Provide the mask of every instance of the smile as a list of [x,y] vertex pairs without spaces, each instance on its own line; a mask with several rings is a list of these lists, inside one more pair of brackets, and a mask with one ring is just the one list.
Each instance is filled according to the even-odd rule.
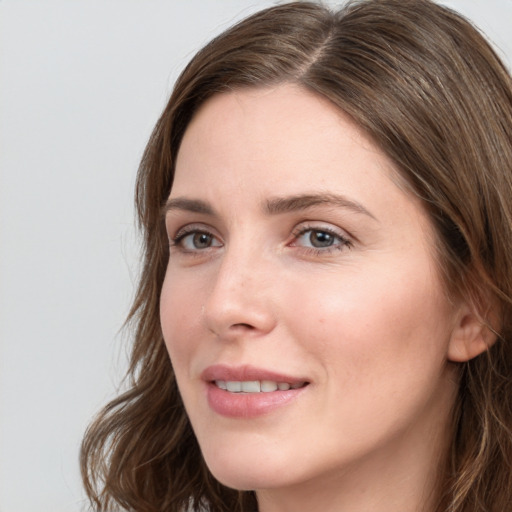
[[265,393],[277,391],[287,391],[291,389],[298,389],[303,387],[308,383],[304,382],[293,382],[295,383],[280,382],[268,380],[234,381],[216,380],[213,382],[219,389],[234,393]]
[[222,364],[218,364],[207,367],[201,374],[201,379],[204,383],[204,388],[208,405],[212,411],[224,417],[242,419],[248,419],[266,415],[292,404],[308,391],[312,382],[303,376],[296,376],[273,371],[269,369],[254,367],[250,365],[233,366]]

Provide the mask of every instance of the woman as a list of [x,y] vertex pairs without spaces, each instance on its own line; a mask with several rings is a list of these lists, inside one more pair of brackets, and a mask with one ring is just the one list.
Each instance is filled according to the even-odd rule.
[[352,3],[334,14],[318,4],[290,3],[260,12],[227,31],[197,54],[182,74],[150,140],[140,168],[137,189],[138,214],[145,238],[145,263],[131,318],[137,328],[130,369],[131,389],[106,407],[87,433],[82,449],[82,467],[87,490],[98,511],[117,506],[136,511],[301,511],[506,511],[512,506],[511,324],[512,268],[512,82],[505,68],[477,31],[456,13],[426,0],[372,0]]

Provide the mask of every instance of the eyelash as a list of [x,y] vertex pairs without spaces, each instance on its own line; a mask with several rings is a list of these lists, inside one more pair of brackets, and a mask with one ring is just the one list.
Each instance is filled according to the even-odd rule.
[[[288,246],[295,247],[299,247],[308,254],[319,255],[323,255],[342,250],[352,248],[352,242],[347,238],[335,230],[330,228],[307,225],[303,225],[291,231],[294,239]],[[191,235],[206,235],[213,240],[219,240],[210,230],[191,225],[180,229],[170,240],[170,247],[178,248],[184,253],[197,256],[209,249],[213,247],[222,247],[222,243],[201,249],[186,249],[183,245],[184,240]],[[307,234],[309,232],[323,233],[333,237],[334,241],[333,245],[326,246],[322,248],[309,247],[301,246],[296,243],[298,239]]]
[[[197,226],[191,225],[192,226],[187,226],[179,230],[176,235],[171,238],[169,244],[171,248],[175,247],[187,254],[198,255],[203,252],[204,253],[205,249],[192,249],[186,249],[183,245],[184,240],[189,236],[194,235],[207,235],[213,239],[217,238],[212,232],[206,229]],[[210,249],[212,247],[207,247],[206,249]],[[221,246],[222,244],[218,245]]]
[[345,249],[350,249],[352,246],[352,242],[346,237],[332,228],[307,225],[302,225],[291,232],[294,237],[294,242],[289,245],[296,246],[296,241],[301,237],[310,232],[314,232],[327,234],[332,237],[335,241],[333,245],[327,246],[322,248],[308,247],[301,247],[302,250],[314,255],[323,255],[331,253],[335,251],[341,251]]

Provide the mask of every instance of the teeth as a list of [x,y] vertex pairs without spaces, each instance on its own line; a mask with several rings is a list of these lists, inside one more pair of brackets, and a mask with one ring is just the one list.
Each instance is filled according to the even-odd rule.
[[261,381],[261,391],[266,392],[270,392],[275,391],[278,389],[278,385],[276,382],[270,381]]
[[227,390],[231,392],[241,392],[242,390],[242,382],[236,381],[228,381],[226,382],[227,388]]
[[260,382],[258,381],[243,381],[241,384],[241,390],[242,392],[251,393],[260,392],[261,390]]
[[218,388],[231,392],[238,393],[242,392],[245,393],[273,392],[278,390],[283,391],[287,391],[291,389],[297,389],[302,387],[306,384],[303,382],[299,382],[291,384],[284,382],[278,382],[265,380],[261,381],[230,381],[216,380],[215,383]]

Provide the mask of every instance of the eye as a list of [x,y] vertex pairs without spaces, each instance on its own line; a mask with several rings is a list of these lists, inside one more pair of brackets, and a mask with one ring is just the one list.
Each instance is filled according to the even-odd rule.
[[310,230],[301,237],[306,239],[309,244],[313,247],[318,248],[323,248],[332,246],[335,243],[336,239],[331,233],[324,231],[314,230]]
[[340,233],[338,233],[331,229],[323,228],[316,228],[305,226],[303,226],[293,233],[295,238],[293,242],[289,245],[302,247],[319,252],[326,252],[330,250],[340,250],[351,245],[349,240]]
[[222,243],[211,233],[207,231],[193,228],[189,229],[186,228],[179,231],[176,236],[172,240],[171,245],[180,249],[185,252],[195,252],[205,250],[214,247],[221,247]]

